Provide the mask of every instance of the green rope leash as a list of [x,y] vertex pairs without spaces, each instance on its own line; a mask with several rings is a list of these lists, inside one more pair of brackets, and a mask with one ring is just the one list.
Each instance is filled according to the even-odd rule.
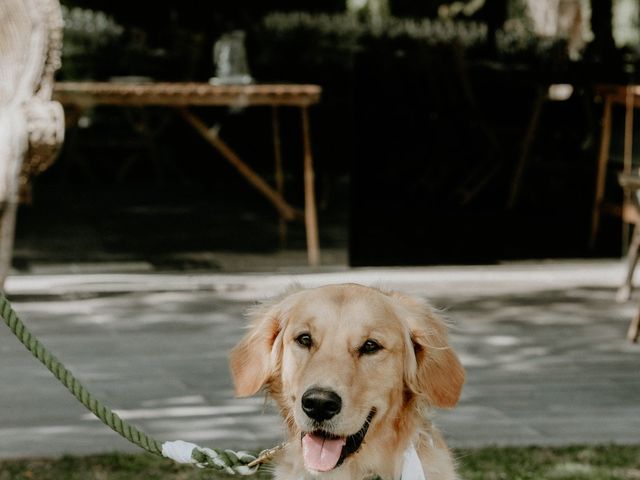
[[105,424],[132,443],[155,455],[167,457],[181,463],[190,463],[201,467],[205,467],[229,474],[250,475],[256,472],[261,464],[270,460],[281,447],[277,447],[263,452],[257,457],[246,452],[237,452],[230,450],[218,450],[200,447],[194,444],[180,441],[161,443],[122,420],[119,416],[93,396],[56,357],[52,355],[30,331],[26,328],[13,309],[6,297],[0,295],[0,315],[9,328],[20,341],[81,403]]

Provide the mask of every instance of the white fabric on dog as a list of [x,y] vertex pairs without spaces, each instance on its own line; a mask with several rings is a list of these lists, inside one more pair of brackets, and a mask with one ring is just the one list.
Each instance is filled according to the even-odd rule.
[[421,462],[413,443],[404,451],[404,461],[401,480],[426,480],[426,479]]

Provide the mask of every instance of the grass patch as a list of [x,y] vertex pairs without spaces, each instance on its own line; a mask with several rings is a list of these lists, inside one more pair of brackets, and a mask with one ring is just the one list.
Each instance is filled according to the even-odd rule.
[[[457,450],[456,454],[459,464],[459,473],[464,480],[640,480],[640,446],[609,446],[581,446],[558,448],[488,448],[473,450]],[[146,454],[109,454],[82,457],[66,456],[59,459],[36,459],[8,460],[0,462],[0,480],[137,480],[141,478],[153,480],[216,480],[230,477],[213,474],[211,470],[202,470],[187,466],[180,466],[171,461]],[[265,479],[270,477],[265,473],[255,478]]]
[[640,480],[640,446],[610,446],[579,446],[559,448],[488,448],[476,450],[462,450],[457,452],[460,476],[466,480],[628,480]]

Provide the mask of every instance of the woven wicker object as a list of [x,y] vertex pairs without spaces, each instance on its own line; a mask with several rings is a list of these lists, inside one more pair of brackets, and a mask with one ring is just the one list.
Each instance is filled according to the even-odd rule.
[[2,287],[10,266],[13,243],[17,202],[27,194],[31,177],[47,168],[53,161],[64,138],[64,114],[60,103],[51,101],[54,75],[60,64],[63,27],[60,6],[57,0],[1,0],[0,5],[0,205],[1,209],[0,228],[0,287]]

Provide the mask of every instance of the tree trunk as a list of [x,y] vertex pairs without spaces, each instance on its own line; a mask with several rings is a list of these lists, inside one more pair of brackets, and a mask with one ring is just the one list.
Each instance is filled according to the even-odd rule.
[[496,31],[503,27],[504,24],[507,19],[508,8],[508,0],[488,0],[478,12],[478,17],[487,23],[488,31],[488,43],[492,51],[495,51],[496,45],[495,39],[496,35]]
[[615,59],[617,51],[613,35],[613,0],[591,0],[591,7],[592,11],[591,18],[591,25],[594,36],[594,39],[591,44],[591,56],[593,60],[599,61],[610,62]]

